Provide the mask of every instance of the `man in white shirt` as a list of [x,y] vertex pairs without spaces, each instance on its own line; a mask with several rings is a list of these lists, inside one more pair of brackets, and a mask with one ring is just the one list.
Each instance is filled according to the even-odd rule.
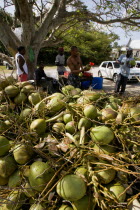
[[127,48],[127,52],[125,56],[125,54],[120,55],[120,57],[119,57],[117,62],[120,63],[120,75],[119,73],[118,78],[116,82],[115,89],[115,93],[118,93],[123,94],[125,91],[126,86],[129,75],[130,75],[131,61],[134,61],[134,58],[132,56],[133,51],[132,48]]
[[65,59],[64,50],[62,47],[58,49],[58,55],[56,57],[55,63],[57,67],[58,74],[60,75],[64,75],[64,73],[66,70],[65,65],[64,67],[65,63]]
[[18,52],[15,56],[16,67],[17,69],[18,81],[23,82],[23,81],[27,81],[28,79],[28,68],[24,57],[25,53],[26,53],[25,48],[24,46],[21,46],[17,48]]

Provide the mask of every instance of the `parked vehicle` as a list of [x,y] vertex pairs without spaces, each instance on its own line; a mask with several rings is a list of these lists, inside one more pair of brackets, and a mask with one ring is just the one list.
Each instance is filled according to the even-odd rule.
[[[104,63],[103,61],[99,67],[98,75],[99,77],[103,77],[111,79],[113,79],[114,82],[116,82],[117,78],[117,76],[120,72],[120,64],[115,61],[104,61]],[[136,65],[132,68],[130,68],[130,74],[128,78],[129,81],[138,81],[139,78],[140,80],[140,61],[136,61]]]
[[[13,67],[11,64],[4,60],[3,63],[4,66],[6,66],[6,69],[10,70],[14,68]],[[14,59],[14,57],[10,57],[13,59]]]

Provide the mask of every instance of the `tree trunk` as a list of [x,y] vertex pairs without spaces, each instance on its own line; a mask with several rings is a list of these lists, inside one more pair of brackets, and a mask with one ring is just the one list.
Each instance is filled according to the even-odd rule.
[[25,58],[27,63],[28,69],[28,79],[30,80],[35,79],[35,70],[37,66],[37,60],[40,48],[39,49],[39,44],[38,47],[35,48],[31,46],[28,46],[26,49],[26,54]]

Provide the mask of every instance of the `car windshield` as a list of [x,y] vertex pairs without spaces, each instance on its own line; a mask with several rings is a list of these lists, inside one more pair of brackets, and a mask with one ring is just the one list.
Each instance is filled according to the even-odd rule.
[[119,68],[120,66],[120,64],[116,62],[113,62],[114,66],[114,68]]

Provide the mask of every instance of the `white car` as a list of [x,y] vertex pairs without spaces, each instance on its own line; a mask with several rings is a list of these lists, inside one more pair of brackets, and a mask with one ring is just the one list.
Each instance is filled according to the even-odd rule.
[[[113,80],[115,83],[117,79],[117,75],[120,73],[120,64],[115,61],[104,61],[104,63],[103,61],[99,67],[98,74],[99,77],[103,77],[113,79]],[[140,80],[140,61],[136,61],[136,63],[135,67],[131,68],[130,69],[130,76],[129,74],[128,80],[134,81],[138,81],[139,78]]]
[[[3,65],[7,67],[5,68],[9,70],[14,68],[13,67],[13,66],[6,61],[4,59],[3,64]],[[10,57],[13,59],[14,61],[14,57]]]

